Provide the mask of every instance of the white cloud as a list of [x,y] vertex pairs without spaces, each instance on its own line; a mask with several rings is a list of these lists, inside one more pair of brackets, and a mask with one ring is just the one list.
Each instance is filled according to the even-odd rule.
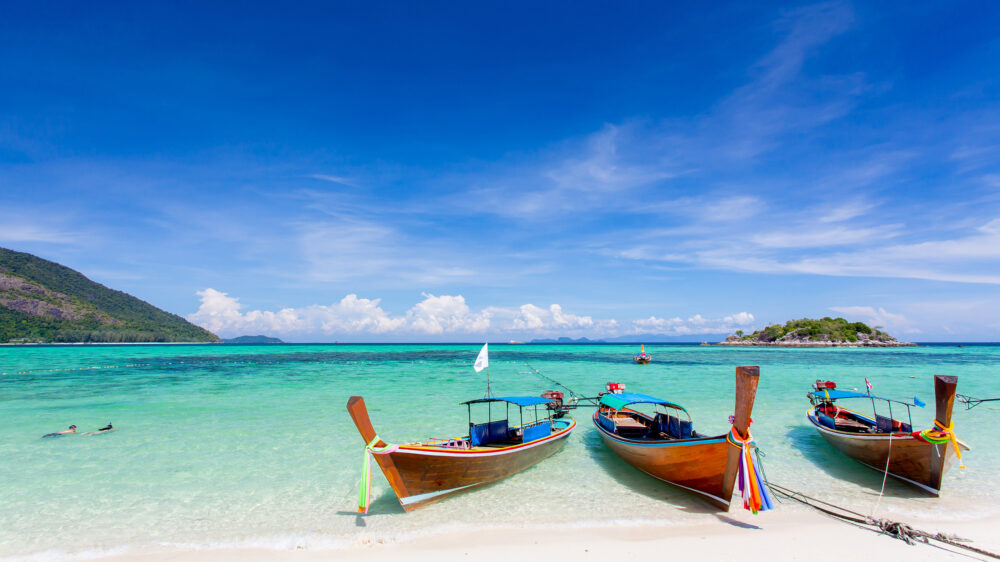
[[884,227],[868,228],[849,228],[840,226],[811,230],[805,230],[794,228],[781,231],[770,231],[764,234],[755,235],[750,240],[761,247],[774,248],[802,248],[832,246],[843,246],[874,241],[880,241],[893,235],[892,230],[898,229],[901,225],[888,225]]
[[401,316],[393,316],[380,307],[380,299],[363,299],[352,293],[332,305],[314,305],[298,308],[285,308],[276,312],[258,310],[244,311],[238,299],[218,290],[209,288],[197,292],[201,299],[200,309],[187,317],[189,321],[222,335],[254,334],[261,333],[282,336],[394,335],[404,337],[411,335],[484,335],[506,333],[522,333],[542,335],[559,335],[589,330],[605,333],[617,329],[616,320],[595,321],[592,317],[565,312],[560,304],[552,304],[547,309],[529,303],[516,308],[488,307],[475,312],[470,308],[462,295],[438,295],[423,293],[423,299]]
[[737,314],[723,318],[723,323],[743,326],[746,325],[751,325],[755,320],[753,314],[746,312],[739,312]]
[[565,313],[560,305],[554,303],[547,310],[531,304],[525,304],[520,307],[518,315],[513,319],[512,328],[516,330],[537,331],[548,331],[559,329],[571,331],[581,329],[594,327],[595,323],[591,316],[578,316],[573,314]]
[[882,307],[876,308],[869,306],[844,306],[842,307],[831,307],[829,309],[844,315],[848,321],[856,321],[860,320],[873,327],[877,326],[884,329],[888,332],[899,331],[910,333],[916,332],[911,326],[910,321],[902,314],[891,313]]
[[344,177],[325,174],[310,174],[308,177],[319,180],[334,183],[341,184],[346,186],[353,187],[354,185],[353,181],[348,178]]
[[485,311],[476,314],[472,314],[462,295],[452,296],[444,295],[440,296],[424,293],[425,299],[413,307],[408,313],[406,320],[411,330],[428,334],[459,333],[465,332],[480,333],[490,328],[490,313]]
[[740,328],[752,325],[755,320],[754,315],[745,311],[720,318],[706,318],[700,314],[696,314],[686,319],[680,317],[666,318],[659,318],[652,316],[648,318],[632,320],[633,333],[660,333],[668,335],[688,335],[710,333],[728,333]]

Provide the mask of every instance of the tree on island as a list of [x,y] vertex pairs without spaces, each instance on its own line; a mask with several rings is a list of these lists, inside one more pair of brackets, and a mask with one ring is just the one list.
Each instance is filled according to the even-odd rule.
[[745,334],[740,329],[726,339],[727,343],[767,344],[836,343],[850,344],[850,343],[895,345],[899,343],[897,339],[883,331],[880,327],[872,328],[862,322],[849,322],[843,318],[825,317],[819,320],[806,318],[788,321],[784,325],[773,324],[749,334]]

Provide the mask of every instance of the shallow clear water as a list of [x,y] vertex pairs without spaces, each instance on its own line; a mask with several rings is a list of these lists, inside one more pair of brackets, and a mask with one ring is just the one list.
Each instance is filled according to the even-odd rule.
[[[244,546],[323,549],[469,527],[607,524],[609,504],[622,520],[682,523],[712,516],[703,502],[637,472],[604,448],[584,409],[575,416],[580,423],[562,451],[533,468],[500,483],[405,514],[376,468],[371,513],[363,519],[354,515],[363,444],[344,407],[349,395],[363,394],[379,435],[392,442],[461,435],[466,427],[466,411],[456,403],[483,395],[486,378],[472,369],[479,345],[348,345],[206,346],[105,346],[0,348],[0,555],[57,558],[169,546],[201,547]],[[494,346],[490,350],[494,394],[538,394],[555,386],[531,372],[527,365],[585,395],[595,395],[607,381],[624,381],[630,390],[668,398],[688,408],[700,433],[723,433],[732,410],[735,365],[761,365],[761,378],[751,431],[766,455],[765,467],[770,480],[867,513],[874,507],[883,475],[844,458],[826,445],[805,420],[807,390],[814,379],[835,379],[842,388],[863,388],[867,376],[878,395],[906,398],[916,395],[931,406],[912,410],[915,426],[929,428],[933,419],[933,374],[958,375],[960,394],[996,397],[1000,346],[937,346],[891,349],[742,349],[690,346],[646,346],[655,360],[647,366],[631,364],[634,346]],[[1000,416],[1000,401],[968,410],[956,402],[954,418],[958,436],[970,445],[965,470],[951,469],[940,499],[929,499],[890,479],[880,506],[881,513],[964,519],[1000,512],[1000,454],[988,444]],[[89,432],[111,421],[118,430],[104,435],[39,439],[72,423]]]

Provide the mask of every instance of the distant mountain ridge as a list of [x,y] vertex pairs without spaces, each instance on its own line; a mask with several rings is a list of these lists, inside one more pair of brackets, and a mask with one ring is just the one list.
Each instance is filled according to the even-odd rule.
[[135,342],[219,342],[218,337],[178,316],[164,311],[124,292],[111,289],[89,279],[73,269],[26,253],[0,248],[0,343],[15,342],[63,343],[80,342],[130,343]]

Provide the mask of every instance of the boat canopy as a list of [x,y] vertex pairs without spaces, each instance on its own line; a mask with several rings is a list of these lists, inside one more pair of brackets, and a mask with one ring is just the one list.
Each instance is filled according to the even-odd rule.
[[834,401],[839,399],[850,398],[866,398],[898,403],[911,406],[925,407],[925,403],[915,397],[912,404],[904,401],[875,396],[860,392],[837,390],[826,390],[824,391],[814,391],[809,393],[808,396],[813,399]]
[[532,396],[509,396],[505,397],[483,398],[460,403],[462,405],[495,402],[505,402],[517,405],[521,407],[545,404],[551,403],[551,399]]
[[871,396],[865,393],[839,390],[826,390],[824,391],[815,391],[810,393],[810,395],[816,398],[834,400],[846,398],[867,398],[884,399],[876,396]]
[[628,405],[638,403],[648,403],[672,407],[687,412],[682,406],[669,401],[638,393],[627,393],[613,394],[609,393],[601,396],[600,401],[601,404],[612,408],[616,410],[620,410]]

